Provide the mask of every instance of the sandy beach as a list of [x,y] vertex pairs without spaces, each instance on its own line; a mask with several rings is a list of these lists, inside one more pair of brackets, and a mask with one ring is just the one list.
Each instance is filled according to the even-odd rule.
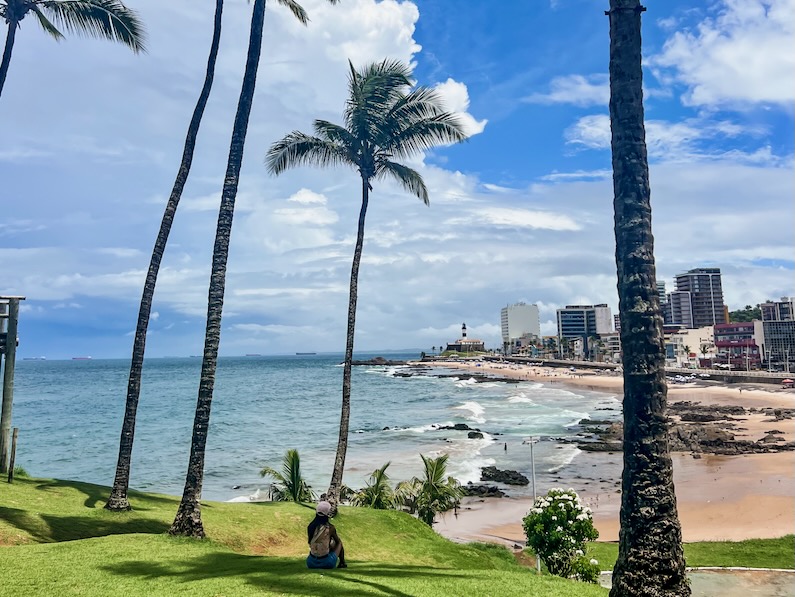
[[[672,454],[678,508],[685,542],[778,537],[792,532],[795,527],[795,451],[725,456],[705,454],[696,460],[690,453],[677,452]],[[520,544],[525,543],[521,520],[531,506],[531,499],[493,498],[466,498],[457,514],[449,511],[435,527],[440,533],[454,540],[484,540]],[[593,510],[601,541],[617,541],[619,528],[621,453],[585,452],[578,457],[592,463],[593,475],[567,480],[563,485],[573,487]],[[669,386],[668,403],[684,402],[761,409],[795,408],[795,391],[752,384],[737,384],[730,387],[710,383],[697,382]],[[443,362],[440,366],[508,378],[571,386],[618,395],[622,393],[622,377],[615,375],[503,363]],[[776,420],[760,411],[738,417],[732,431],[736,438],[757,441],[773,429],[789,442],[795,441],[795,418]]]

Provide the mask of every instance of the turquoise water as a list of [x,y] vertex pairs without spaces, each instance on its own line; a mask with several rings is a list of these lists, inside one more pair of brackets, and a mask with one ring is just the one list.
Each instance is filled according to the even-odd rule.
[[[530,474],[529,447],[521,441],[532,434],[546,438],[534,448],[539,487],[551,484],[553,476],[576,474],[578,449],[553,438],[571,437],[577,430],[571,426],[583,417],[618,418],[620,408],[615,396],[581,390],[573,391],[533,382],[512,383],[462,381],[449,371],[450,377],[394,376],[402,368],[357,366],[353,372],[351,432],[344,482],[354,488],[363,486],[368,474],[389,460],[391,478],[396,481],[421,474],[420,455],[449,454],[449,472],[464,482],[478,480],[480,467],[492,464]],[[234,357],[219,359],[207,452],[203,498],[222,500],[249,494],[268,485],[258,474],[263,466],[279,467],[282,455],[291,447],[300,451],[304,473],[314,488],[323,491],[328,483],[337,443],[342,374],[341,355]],[[34,476],[73,479],[110,485],[114,475],[129,368],[128,360],[92,360],[74,361],[27,361],[17,362],[13,425],[20,428],[16,462]],[[167,358],[146,360],[137,421],[131,480],[132,488],[181,495],[188,458],[201,362],[200,358]],[[435,429],[441,424],[466,423],[485,432],[484,439],[467,439],[466,432]],[[527,495],[528,489],[513,490],[512,495]],[[404,355],[381,354],[388,358],[408,358]],[[356,354],[359,359],[376,355]]]

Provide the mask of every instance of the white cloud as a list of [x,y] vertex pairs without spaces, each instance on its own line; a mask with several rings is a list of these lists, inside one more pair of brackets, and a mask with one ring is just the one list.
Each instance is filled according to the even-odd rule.
[[736,105],[759,103],[791,104],[795,98],[795,51],[795,0],[722,0],[718,16],[707,18],[700,22],[695,31],[677,31],[666,43],[661,54],[650,59],[648,64],[661,71],[661,77],[669,74],[689,88],[682,99],[687,105],[702,106]]
[[490,207],[471,211],[471,215],[464,218],[453,217],[446,222],[454,227],[462,224],[475,225],[490,225],[498,227],[507,227],[517,229],[525,228],[534,229],[543,229],[561,231],[571,231],[578,230],[582,227],[566,215],[539,211],[512,208]]
[[319,194],[305,188],[303,188],[287,199],[289,202],[293,202],[301,204],[319,204],[324,205],[327,203],[327,199],[323,194]]
[[487,123],[486,119],[478,121],[468,112],[470,101],[468,91],[465,84],[449,78],[445,82],[437,84],[435,88],[443,100],[445,109],[456,114],[462,123],[467,136],[472,136],[483,132]]
[[588,76],[576,74],[557,77],[550,82],[550,91],[546,93],[533,93],[522,100],[530,103],[549,104],[565,103],[583,107],[595,105],[608,105],[610,95],[608,75],[604,74],[596,74]]

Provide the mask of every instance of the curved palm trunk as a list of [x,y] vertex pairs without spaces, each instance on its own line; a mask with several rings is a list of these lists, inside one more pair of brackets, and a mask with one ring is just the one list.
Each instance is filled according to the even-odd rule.
[[121,433],[117,465],[113,487],[105,508],[116,511],[129,510],[130,506],[127,495],[129,483],[137,408],[140,394],[141,377],[145,350],[146,337],[157,278],[175,214],[190,171],[197,137],[204,111],[207,104],[213,83],[215,66],[220,42],[223,4],[223,0],[216,0],[216,5],[213,35],[204,84],[190,122],[186,138],[180,167],[162,218],[160,229],[154,246],[142,294],[132,354],[124,418]]
[[351,270],[346,346],[343,374],[342,400],[340,426],[338,444],[330,485],[328,491],[328,498],[335,506],[338,501],[342,480],[347,449],[349,430],[352,362],[354,343],[356,310],[358,291],[358,276],[363,246],[366,213],[368,205],[370,185],[366,178],[362,176],[362,203],[358,223],[357,237]]
[[642,97],[641,40],[641,7],[638,0],[610,0],[610,106],[617,270],[624,378],[624,466],[622,478],[619,554],[614,570],[611,596],[690,596],[685,569],[667,433],[662,318],[657,291],[651,222],[650,195]]
[[188,468],[182,499],[169,534],[201,538],[205,536],[201,516],[200,503],[203,475],[205,451],[213,393],[220,335],[228,251],[236,197],[247,129],[255,90],[257,70],[261,50],[265,5],[265,0],[254,0],[248,52],[240,96],[234,124],[216,231],[208,296],[208,308],[204,349],[201,374]]
[[14,19],[10,19],[8,23],[8,31],[3,53],[2,60],[0,63],[0,96],[1,96],[8,71],[16,34],[18,27],[18,21]]

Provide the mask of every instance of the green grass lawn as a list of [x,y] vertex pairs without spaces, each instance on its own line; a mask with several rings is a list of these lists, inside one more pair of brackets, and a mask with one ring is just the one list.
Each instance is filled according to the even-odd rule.
[[[790,569],[795,569],[795,534],[775,539],[754,539],[737,542],[704,542],[685,544],[684,548],[687,566],[692,567],[716,566],[723,567],[748,567]],[[602,570],[612,570],[618,553],[618,543],[606,543],[597,542],[588,544],[588,555],[598,560]]]
[[536,576],[533,571],[518,565],[507,550],[492,546],[454,544],[405,513],[342,507],[335,523],[345,543],[349,569],[310,572],[303,561],[307,551],[305,528],[314,515],[313,507],[284,503],[204,503],[203,518],[209,539],[201,541],[170,537],[165,534],[176,511],[178,500],[172,497],[131,492],[132,513],[111,513],[102,509],[109,489],[79,482],[17,478],[12,486],[0,482],[0,568],[3,572],[0,595],[107,595],[113,592],[129,595],[268,595],[513,596],[587,597],[607,594],[602,588],[547,576]]

